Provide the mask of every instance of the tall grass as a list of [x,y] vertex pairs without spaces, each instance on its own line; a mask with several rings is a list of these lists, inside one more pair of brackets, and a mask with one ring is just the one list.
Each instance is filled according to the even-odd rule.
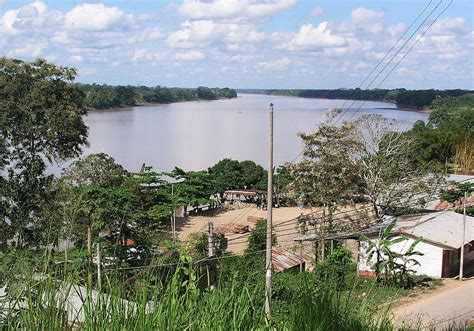
[[[391,330],[392,326],[386,318],[374,319],[368,306],[352,300],[351,296],[343,295],[333,286],[322,287],[316,296],[304,293],[288,304],[287,314],[278,316],[267,325],[263,309],[264,295],[263,280],[251,286],[230,281],[217,287],[214,291],[197,289],[194,272],[183,265],[178,268],[171,280],[164,286],[158,286],[144,279],[140,282],[141,286],[131,293],[127,291],[120,278],[112,275],[104,282],[102,292],[80,287],[76,283],[81,270],[69,270],[60,276],[43,273],[38,277],[26,276],[11,280],[7,300],[2,309],[5,316],[0,322],[0,330],[67,330],[71,329],[90,330],[274,330]],[[77,304],[73,303],[73,297],[79,300],[81,310],[77,311]]]

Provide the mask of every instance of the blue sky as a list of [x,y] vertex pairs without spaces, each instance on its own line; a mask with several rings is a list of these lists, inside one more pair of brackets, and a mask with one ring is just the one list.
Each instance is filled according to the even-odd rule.
[[[200,85],[241,88],[324,88],[357,87],[416,17],[429,4],[426,15],[442,1],[425,26],[448,4],[450,0],[386,0],[382,1],[336,0],[329,1],[289,0],[193,0],[171,1],[133,0],[109,1],[30,1],[0,0],[0,55],[27,60],[42,57],[59,64],[78,68],[78,81],[114,84],[151,85],[193,87]],[[422,39],[380,87],[433,88],[473,88],[473,0],[454,0],[454,2],[422,38],[420,34],[424,27],[414,36]],[[382,74],[370,87],[376,87],[386,74]],[[406,52],[402,50],[394,63]]]

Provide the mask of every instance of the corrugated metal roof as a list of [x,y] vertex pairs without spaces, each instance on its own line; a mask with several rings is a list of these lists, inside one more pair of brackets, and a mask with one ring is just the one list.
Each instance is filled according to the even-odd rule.
[[[462,244],[462,237],[463,215],[452,211],[441,211],[438,212],[410,215],[400,217],[392,232],[395,234],[399,233],[417,238],[422,237],[424,241],[454,249],[460,248]],[[389,225],[392,219],[387,219],[386,221],[361,231],[361,233],[370,236],[376,236]],[[474,217],[466,216],[465,241],[467,243],[474,240]]]
[[473,183],[474,185],[474,176],[472,175],[463,175],[451,174],[446,177],[447,182],[448,181],[454,181],[460,183]]
[[[435,212],[400,216],[392,232],[395,234],[402,234],[416,238],[422,237],[424,241],[437,245],[454,249],[460,248],[462,244],[462,233],[463,215],[452,211],[441,211]],[[328,234],[323,236],[319,235],[309,235],[294,239],[296,241],[311,241],[324,239],[328,240],[333,239],[356,238],[359,233],[370,237],[377,236],[391,223],[394,217],[387,217],[385,221],[353,233]],[[465,241],[467,243],[474,240],[474,217],[466,216]]]
[[267,194],[267,192],[262,190],[254,190],[246,189],[243,189],[239,190],[227,190],[223,193],[226,195],[246,195],[251,196],[259,194]]
[[[301,260],[301,256],[286,249],[277,247],[272,249],[272,264],[274,272],[280,272],[284,270],[296,267],[300,265]],[[311,263],[312,259],[308,254],[302,254],[302,262],[307,264]]]

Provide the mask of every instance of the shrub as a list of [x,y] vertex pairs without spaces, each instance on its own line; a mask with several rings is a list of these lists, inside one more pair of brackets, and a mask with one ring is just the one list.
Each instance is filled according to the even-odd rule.
[[316,273],[317,277],[323,280],[328,281],[335,281],[338,286],[344,287],[347,277],[351,275],[355,277],[357,268],[351,251],[344,246],[341,246],[335,250],[329,255],[325,261],[316,263],[314,272]]

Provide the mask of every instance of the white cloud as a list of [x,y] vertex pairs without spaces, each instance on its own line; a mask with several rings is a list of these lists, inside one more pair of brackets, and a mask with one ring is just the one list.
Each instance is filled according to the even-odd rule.
[[398,23],[398,24],[390,26],[387,28],[387,32],[392,36],[398,36],[402,34],[402,33],[406,28],[406,24],[402,23]]
[[209,1],[193,0],[184,0],[183,4],[178,7],[179,13],[186,17],[194,19],[235,18],[241,17],[246,19],[270,16],[284,10],[289,9],[295,6],[298,0],[279,0],[265,1],[237,0],[213,0]]
[[293,37],[289,43],[281,45],[279,48],[286,49],[293,51],[320,51],[325,48],[330,47],[339,47],[344,46],[348,43],[346,39],[338,35],[334,35],[328,27],[328,22],[322,22],[316,28],[311,24],[307,24],[302,26],[297,34]]
[[445,18],[441,19],[434,23],[429,33],[431,35],[459,35],[468,34],[472,31],[465,25],[465,19],[460,17],[455,18]]
[[88,31],[101,31],[121,29],[129,25],[132,17],[116,7],[107,7],[101,3],[85,3],[75,7],[65,14],[65,24],[66,28]]
[[62,19],[61,13],[56,11],[49,11],[46,5],[43,2],[37,1],[15,9],[6,11],[0,18],[0,32],[4,34],[18,34],[28,30],[44,28],[48,26],[52,27],[58,24]]
[[259,65],[262,69],[269,71],[284,71],[288,69],[288,66],[293,62],[287,57],[286,57],[272,61],[260,62]]
[[[133,15],[118,3],[115,7],[95,1],[88,1],[61,11],[50,8],[44,2],[31,0],[30,4],[12,5],[19,2],[9,1],[0,14],[0,54],[27,60],[38,56],[66,65],[75,65],[79,70],[81,79],[104,82],[109,78],[115,82],[146,84],[183,84],[182,77],[191,67],[196,80],[183,83],[189,84],[211,82],[216,78],[219,83],[225,81],[232,86],[263,82],[263,71],[276,71],[275,77],[286,77],[287,85],[296,84],[312,86],[314,81],[309,78],[311,72],[337,82],[336,87],[349,85],[353,77],[360,78],[361,72],[374,67],[377,62],[394,43],[404,30],[407,22],[388,17],[389,13],[365,8],[347,9],[342,13],[347,19],[301,25],[292,32],[279,22],[269,20],[270,16],[295,6],[297,0],[221,0],[181,1],[156,11]],[[454,82],[460,86],[473,86],[464,70],[472,61],[474,35],[467,16],[461,13],[460,17],[445,17],[434,24],[401,65],[419,74],[407,73],[404,82],[394,72],[395,84],[408,82],[406,87],[416,87],[415,78],[423,77],[425,84],[436,84],[446,81],[439,68],[445,68]],[[296,17],[302,13],[306,18],[327,15],[316,2],[307,12],[295,11]],[[229,73],[215,78],[212,70],[217,67]],[[176,19],[177,9],[185,18]],[[196,66],[192,61],[202,61],[202,65]],[[448,88],[451,83],[447,82],[441,87]],[[385,18],[392,23],[386,27]],[[325,64],[315,68],[315,63]],[[190,12],[193,5],[197,9]],[[150,66],[155,68],[151,73]],[[197,68],[203,72],[198,74]]]
[[34,44],[30,43],[32,44],[27,44],[23,46],[11,49],[5,54],[8,55],[6,56],[15,58],[16,57],[31,57],[29,56],[35,57],[39,57],[42,53],[46,46],[45,44]]
[[83,62],[83,57],[80,55],[72,55],[68,58],[69,62],[71,62],[78,63]]
[[310,12],[309,16],[312,17],[319,17],[324,15],[324,11],[321,6],[317,6]]
[[176,60],[191,61],[202,60],[205,58],[205,54],[202,52],[194,50],[190,50],[185,52],[177,53],[175,54],[175,58]]
[[351,15],[353,23],[360,24],[373,23],[377,21],[379,21],[385,17],[384,12],[378,11],[373,10],[361,7],[352,11]]
[[211,20],[196,20],[192,21],[185,21],[180,29],[170,34],[166,40],[167,45],[174,48],[184,48],[203,47],[207,42],[216,41],[222,41],[231,43],[246,42],[253,43],[263,41],[265,38],[265,34],[255,30],[255,26],[251,24],[221,23],[217,23]]
[[147,39],[152,40],[158,40],[163,38],[164,36],[164,35],[159,28],[155,28],[148,31],[147,35]]
[[217,34],[216,27],[215,23],[211,20],[199,20],[197,21],[187,21],[183,23],[181,29],[174,32],[167,38],[166,42],[170,47],[183,48],[189,48],[193,47],[193,42],[201,42],[209,40],[213,38]]

